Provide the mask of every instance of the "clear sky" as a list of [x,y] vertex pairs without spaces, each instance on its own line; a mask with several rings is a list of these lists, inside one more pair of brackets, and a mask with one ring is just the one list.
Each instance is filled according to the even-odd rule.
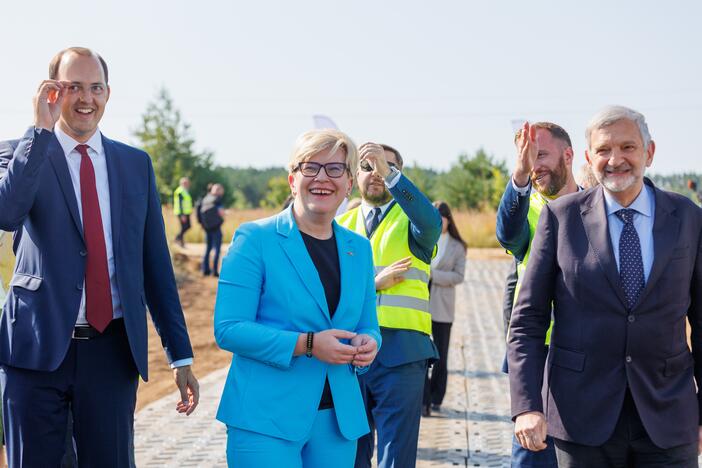
[[702,131],[702,2],[694,0],[668,2],[648,0],[533,1],[297,0],[201,1],[122,0],[118,2],[77,1],[51,2],[42,0],[30,2],[3,1],[0,34],[0,139],[19,137],[32,122],[31,99],[40,81],[47,77],[48,62],[59,49],[77,44],[97,50],[109,63],[112,95],[100,128],[106,136],[134,144],[133,130],[160,86],[165,86],[191,126],[199,148],[213,150],[218,164],[260,167],[285,164],[296,136],[312,126],[312,114],[327,114],[358,143],[370,140],[391,144],[401,151],[407,161],[446,170],[461,151],[472,152],[481,147],[514,166],[511,119],[550,120],[563,125],[573,138],[578,165],[584,161],[584,127],[591,116],[606,104],[624,104],[645,113],[658,148],[651,171],[664,174],[689,170],[702,172],[702,150],[698,139]]

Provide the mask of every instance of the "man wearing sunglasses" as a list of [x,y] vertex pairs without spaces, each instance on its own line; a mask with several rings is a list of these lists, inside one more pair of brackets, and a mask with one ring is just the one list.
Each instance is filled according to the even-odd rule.
[[374,428],[378,434],[378,467],[403,467],[411,468],[415,466],[425,373],[429,362],[437,358],[438,354],[431,340],[431,316],[428,309],[429,266],[441,231],[441,218],[438,211],[425,196],[401,172],[403,162],[400,153],[391,146],[367,143],[360,147],[360,164],[356,175],[362,204],[337,218],[340,224],[368,238],[372,247],[376,276],[377,310],[383,345],[368,372],[359,377],[371,429],[371,433],[359,439],[355,467],[360,468],[371,467],[374,443]]

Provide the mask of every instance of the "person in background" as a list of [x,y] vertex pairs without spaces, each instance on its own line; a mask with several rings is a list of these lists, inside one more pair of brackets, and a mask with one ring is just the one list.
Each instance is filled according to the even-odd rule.
[[355,468],[367,468],[371,466],[375,442],[374,432],[378,434],[378,468],[396,467],[411,468],[415,467],[425,379],[427,366],[439,357],[431,337],[431,321],[428,285],[431,262],[441,230],[441,218],[438,211],[421,191],[402,173],[403,161],[399,151],[387,145],[367,143],[360,147],[361,159],[357,176],[362,202],[360,206],[345,213],[338,218],[340,224],[369,239],[373,250],[379,322],[385,344],[368,372],[359,378],[372,431],[359,441]]
[[189,192],[190,184],[190,180],[186,177],[180,178],[179,186],[173,191],[173,209],[180,225],[180,231],[174,240],[182,247],[184,247],[184,236],[191,226],[190,218],[193,208],[192,198]]
[[[222,203],[222,198],[224,194],[224,188],[219,182],[211,185],[210,191],[198,206],[197,214],[206,236],[206,244],[205,251],[202,262],[202,271],[204,276],[208,276],[212,273],[215,277],[219,277],[219,262],[222,239],[222,232],[221,227],[224,221],[225,212]],[[210,266],[210,253],[214,250],[214,256],[212,264]]]
[[442,201],[437,201],[433,204],[438,210],[442,219],[442,230],[437,244],[438,251],[431,263],[429,308],[432,318],[432,336],[439,353],[439,360],[432,366],[431,377],[428,371],[424,390],[424,403],[423,416],[430,416],[432,410],[439,411],[445,395],[448,375],[447,363],[451,329],[455,314],[455,287],[464,281],[467,245],[460,235],[448,204]]
[[585,190],[600,185],[593,173],[591,168],[589,164],[585,163],[580,169],[575,179],[577,184]]
[[368,240],[338,225],[333,219],[338,206],[351,189],[358,161],[357,149],[348,136],[336,130],[312,130],[298,137],[290,160],[288,181],[294,198],[293,204],[275,216],[243,224],[238,228],[223,263],[215,307],[214,330],[217,345],[234,354],[216,418],[227,425],[227,458],[229,466],[252,468],[284,467],[289,468],[352,468],[358,438],[370,431],[356,374],[366,373],[382,342],[377,320],[372,252]]
[[688,188],[694,193],[697,199],[697,204],[702,204],[702,191],[698,190],[697,183],[691,179],[688,179],[687,184]]

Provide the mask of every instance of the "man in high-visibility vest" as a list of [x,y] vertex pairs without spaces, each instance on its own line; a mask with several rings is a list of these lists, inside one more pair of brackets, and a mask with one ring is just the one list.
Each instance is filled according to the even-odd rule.
[[428,309],[430,264],[441,229],[441,218],[439,212],[431,203],[401,172],[403,161],[398,151],[386,145],[367,143],[359,148],[360,166],[356,175],[362,200],[361,206],[346,212],[337,219],[340,224],[369,238],[372,248],[376,274],[377,310],[383,341],[383,346],[368,372],[359,377],[371,429],[371,433],[359,439],[355,467],[370,468],[374,447],[374,431],[378,433],[378,468],[395,467],[411,468],[415,467],[425,373],[430,360],[434,360],[439,356],[431,338],[431,316]]
[[184,235],[191,226],[190,218],[193,208],[192,198],[189,192],[190,182],[187,177],[180,178],[179,186],[174,190],[173,197],[173,210],[180,224],[180,231],[174,240],[182,247],[184,247]]
[[[549,122],[538,122],[531,125],[527,122],[517,134],[515,141],[518,151],[515,169],[503,195],[498,209],[496,233],[499,243],[517,259],[517,281],[514,296],[515,303],[527,264],[532,242],[541,210],[550,200],[579,191],[572,172],[573,152],[570,137],[562,127]],[[512,466],[517,467],[527,466],[558,467],[552,438],[548,437],[547,441],[548,449],[538,452],[533,452],[523,448],[513,437],[512,458]]]

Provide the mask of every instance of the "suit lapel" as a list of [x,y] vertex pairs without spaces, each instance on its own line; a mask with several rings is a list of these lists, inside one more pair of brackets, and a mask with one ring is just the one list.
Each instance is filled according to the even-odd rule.
[[330,323],[330,316],[323,287],[317,271],[307,251],[306,247],[299,231],[293,217],[292,206],[282,212],[277,217],[277,230],[279,235],[281,235],[280,244],[295,270],[306,288],[325,315]]
[[655,216],[653,228],[654,256],[653,265],[644,289],[642,293],[640,294],[636,305],[640,304],[652,290],[668,263],[675,247],[679,232],[680,225],[680,221],[674,214],[675,208],[666,194],[653,186],[655,201]]
[[[352,238],[347,231],[342,228],[334,221],[333,226],[336,238],[337,248],[339,257],[340,279],[341,285],[340,297],[337,310],[342,310],[354,290],[353,285],[353,279],[363,277],[357,274],[355,266],[357,263],[355,250],[352,242]],[[338,317],[335,313],[334,317]]]
[[581,216],[588,241],[596,257],[599,264],[622,304],[626,306],[626,301],[624,293],[622,289],[618,271],[610,238],[603,191],[602,186],[597,189],[592,191],[581,203]]
[[58,179],[62,192],[75,226],[82,239],[83,237],[83,230],[74,189],[65,155],[63,150],[55,136],[54,136],[49,144],[48,153],[49,160],[50,160]]
[[103,149],[105,153],[106,163],[108,175],[108,180],[110,196],[110,208],[113,252],[117,252],[117,248],[119,243],[119,238],[121,218],[122,200],[122,176],[121,167],[116,149],[110,140],[102,136]]

